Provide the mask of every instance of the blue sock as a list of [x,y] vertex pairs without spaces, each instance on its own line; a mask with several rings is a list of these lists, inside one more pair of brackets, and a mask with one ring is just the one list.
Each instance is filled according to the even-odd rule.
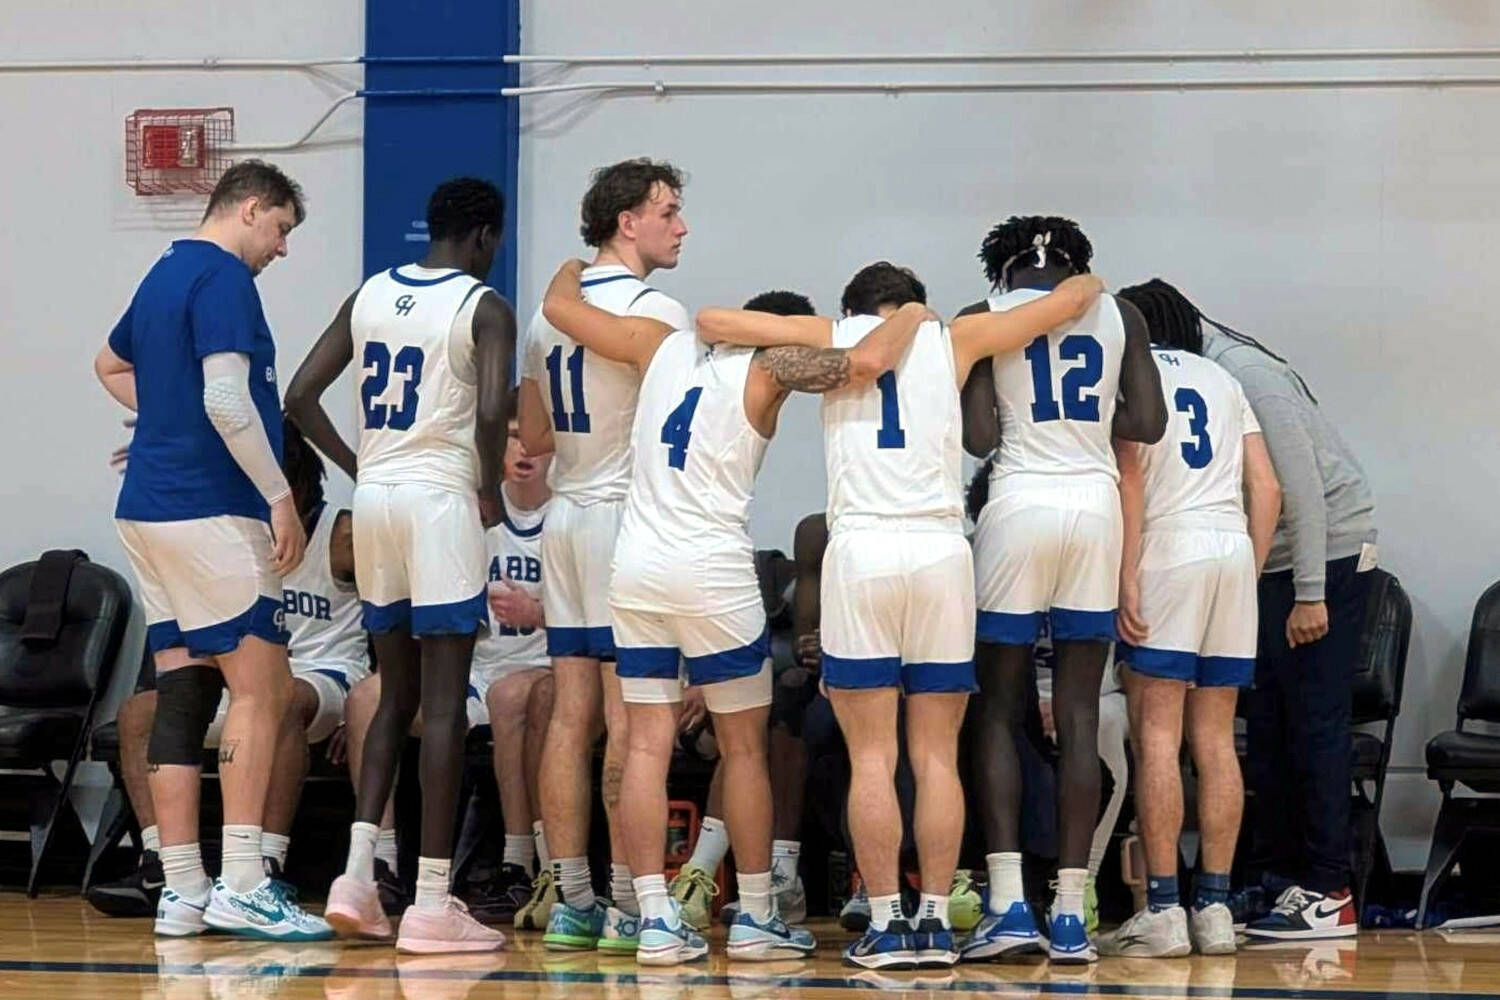
[[1178,881],[1176,876],[1160,876],[1148,875],[1147,884],[1147,895],[1148,907],[1151,912],[1160,912],[1180,905]]
[[1215,903],[1227,903],[1230,886],[1230,877],[1228,873],[1213,873],[1200,871],[1195,875],[1193,907],[1200,910]]

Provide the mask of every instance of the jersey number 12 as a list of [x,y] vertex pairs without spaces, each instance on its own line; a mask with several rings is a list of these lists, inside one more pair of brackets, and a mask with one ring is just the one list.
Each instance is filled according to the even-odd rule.
[[1035,424],[1064,419],[1083,422],[1098,422],[1100,418],[1100,402],[1098,393],[1085,394],[1085,390],[1095,388],[1103,376],[1103,349],[1095,338],[1082,334],[1074,334],[1063,338],[1058,345],[1058,361],[1081,360],[1082,364],[1069,368],[1060,379],[1061,407],[1053,389],[1050,341],[1047,335],[1037,336],[1023,353],[1031,368],[1034,397],[1030,413]]

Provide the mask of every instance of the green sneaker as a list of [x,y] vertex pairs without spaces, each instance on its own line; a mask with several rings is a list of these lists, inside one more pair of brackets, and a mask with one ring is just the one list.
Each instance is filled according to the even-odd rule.
[[600,951],[633,955],[637,951],[641,925],[640,917],[629,914],[614,906],[606,907],[602,933],[596,946]]
[[973,883],[972,874],[967,870],[959,869],[954,872],[951,884],[948,905],[948,913],[951,926],[956,931],[967,932],[972,930],[982,919],[984,908],[982,897]]
[[682,920],[700,932],[706,931],[710,925],[712,900],[718,893],[718,887],[710,874],[696,867],[684,866],[670,884],[669,895],[680,904]]
[[1099,924],[1099,904],[1095,877],[1091,874],[1086,879],[1084,892],[1085,926],[1086,932],[1091,936],[1097,932]]
[[582,951],[595,949],[603,933],[605,917],[605,906],[597,900],[592,907],[586,910],[577,909],[560,901],[552,907],[543,939],[544,948],[553,951]]

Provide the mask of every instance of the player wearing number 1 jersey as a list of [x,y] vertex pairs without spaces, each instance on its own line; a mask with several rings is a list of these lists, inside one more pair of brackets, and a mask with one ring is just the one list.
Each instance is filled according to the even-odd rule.
[[[824,681],[848,747],[851,769],[848,823],[871,902],[870,930],[844,953],[847,962],[869,968],[951,965],[957,957],[948,920],[948,896],[963,826],[963,795],[957,772],[957,734],[973,679],[972,561],[962,525],[959,387],[979,359],[1017,349],[1039,334],[1077,318],[1099,293],[1098,280],[1084,275],[1015,310],[963,317],[948,328],[936,321],[922,323],[905,355],[870,383],[827,393],[823,405],[831,536],[823,562],[821,639]],[[750,332],[775,336],[781,327],[812,325],[824,346],[850,348],[899,308],[925,301],[925,289],[911,272],[882,261],[858,272],[843,293],[844,320],[781,318],[739,312],[733,324],[700,313],[700,333],[743,343]],[[897,712],[903,690],[908,748],[917,787],[915,823],[923,899],[913,927],[902,912],[897,861],[902,832],[894,781]]]
[[[519,419],[523,446],[532,454],[555,453],[549,480],[554,493],[542,539],[542,559],[548,570],[541,590],[556,693],[540,766],[541,809],[557,887],[567,905],[555,907],[543,944],[554,950],[602,949],[632,952],[638,911],[616,816],[625,752],[625,715],[612,662],[615,653],[607,595],[610,566],[631,471],[631,427],[639,391],[640,371],[597,353],[555,328],[539,310],[529,329],[522,370]],[[679,303],[645,283],[651,271],[676,267],[687,228],[681,214],[682,173],[669,164],[636,158],[597,170],[582,203],[582,237],[599,252],[581,277],[583,292],[591,303],[615,315],[653,318],[674,330],[687,326],[687,313]],[[616,907],[608,914],[596,906],[587,857],[590,804],[589,759],[602,717],[606,730],[603,795],[613,861],[609,890]]]
[[[974,547],[980,649],[977,661],[981,708],[973,733],[991,888],[987,914],[963,948],[966,960],[982,960],[1038,948],[1043,942],[1022,891],[1019,840],[1020,772],[1014,749],[1034,668],[1034,647],[1044,615],[1049,618],[1056,656],[1054,709],[1062,758],[1059,777],[1060,839],[1059,893],[1051,917],[1048,952],[1055,962],[1091,962],[1098,958],[1085,930],[1087,863],[1099,806],[1098,691],[1114,629],[1121,541],[1121,517],[1112,436],[1151,443],[1162,435],[1166,416],[1144,323],[1132,307],[1102,295],[1088,313],[989,366],[977,366],[965,390],[965,443],[976,456],[992,450],[997,414],[1000,437],[988,501],[977,523]],[[970,309],[980,313],[1009,310],[1034,299],[1068,276],[1088,271],[1092,248],[1075,223],[1061,218],[1014,217],[988,234],[980,253],[997,294]]]
[[[382,678],[380,700],[365,743],[347,871],[330,888],[326,917],[345,936],[388,937],[391,929],[380,907],[373,867],[378,824],[392,786],[399,753],[419,706],[424,720],[421,775],[424,804],[416,898],[402,920],[398,949],[411,952],[474,951],[500,948],[504,936],[477,923],[451,898],[449,872],[467,718],[465,698],[475,636],[487,629],[485,528],[501,521],[500,485],[516,324],[508,303],[483,284],[499,244],[504,208],[498,189],[486,181],[461,177],[438,186],[428,203],[429,251],[420,264],[399,266],[371,277],[345,304],[297,373],[288,392],[288,407],[306,435],[356,480],[353,503],[356,580]],[[317,399],[354,356],[360,358],[360,433],[357,459],[333,427]]]

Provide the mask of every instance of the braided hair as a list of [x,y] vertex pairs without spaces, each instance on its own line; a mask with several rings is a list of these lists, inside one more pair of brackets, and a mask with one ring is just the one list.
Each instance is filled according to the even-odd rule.
[[996,460],[992,454],[979,467],[966,487],[965,500],[965,508],[971,522],[977,525],[981,512],[989,500],[990,479]]
[[490,226],[498,230],[503,228],[505,208],[503,196],[491,182],[471,177],[461,177],[446,181],[436,188],[430,198],[427,209],[428,232],[431,240],[461,240],[477,230]]
[[986,275],[995,288],[1005,287],[1010,268],[1029,252],[1037,252],[1036,264],[1040,267],[1047,263],[1068,268],[1076,273],[1088,273],[1092,254],[1092,245],[1075,221],[1062,217],[1031,216],[1012,216],[1005,222],[997,225],[985,236],[977,256],[984,262]]

